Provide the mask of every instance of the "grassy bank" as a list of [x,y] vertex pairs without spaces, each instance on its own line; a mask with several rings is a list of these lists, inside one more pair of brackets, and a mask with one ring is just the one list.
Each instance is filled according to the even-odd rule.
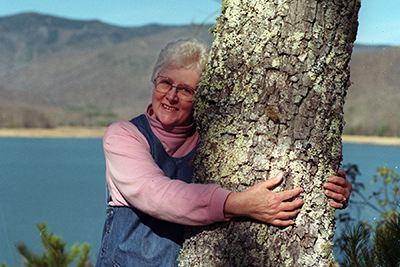
[[343,143],[353,143],[368,144],[385,145],[400,146],[400,138],[398,137],[390,137],[370,136],[365,136],[350,135],[346,135],[342,136]]
[[[106,129],[105,127],[86,128],[80,127],[61,127],[57,128],[46,129],[38,128],[0,128],[0,137],[16,137],[39,138],[102,138]],[[375,144],[382,145],[391,145],[400,146],[400,138],[396,137],[389,137],[367,136],[344,135],[342,138],[345,143]]]
[[102,138],[106,129],[105,127],[86,128],[80,127],[59,127],[57,128],[49,128],[51,129],[43,128],[0,128],[0,137],[15,137],[38,138]]

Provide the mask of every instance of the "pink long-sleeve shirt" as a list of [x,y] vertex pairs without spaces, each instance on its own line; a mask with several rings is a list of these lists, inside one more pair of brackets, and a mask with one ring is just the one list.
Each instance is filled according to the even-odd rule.
[[[127,121],[116,122],[108,128],[104,136],[103,143],[106,161],[106,178],[111,197],[110,206],[126,206],[136,208],[158,219],[186,225],[205,225],[220,221],[226,221],[223,212],[225,201],[231,191],[226,190],[217,185],[188,183],[178,180],[167,178],[155,162],[150,153],[149,145],[146,139],[136,126]],[[150,105],[145,115],[153,132],[162,143],[166,151],[173,157],[181,157],[189,153],[199,141],[199,137],[193,126],[166,128],[158,121],[148,115],[152,110]]]

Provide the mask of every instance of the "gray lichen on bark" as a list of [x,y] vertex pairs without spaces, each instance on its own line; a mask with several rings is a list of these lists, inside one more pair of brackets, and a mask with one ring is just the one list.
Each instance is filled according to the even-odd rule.
[[341,135],[343,124],[343,108],[346,91],[349,85],[349,63],[353,44],[356,35],[359,1],[355,0],[223,0],[221,14],[213,28],[215,39],[208,64],[195,97],[195,116],[201,140],[193,162],[195,183],[216,183],[233,191],[240,191],[280,173],[284,173],[284,182],[275,190],[283,190],[299,186],[303,188],[304,204],[294,226],[283,228],[274,227],[244,218],[234,219],[227,223],[220,223],[206,227],[187,228],[187,238],[180,255],[180,266],[336,266],[331,247],[335,229],[334,220],[335,212],[329,208],[322,185],[327,177],[336,172],[342,157]]

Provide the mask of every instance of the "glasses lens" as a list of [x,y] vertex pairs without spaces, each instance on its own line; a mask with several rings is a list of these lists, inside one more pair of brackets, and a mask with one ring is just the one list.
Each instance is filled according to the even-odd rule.
[[172,82],[167,78],[163,77],[159,76],[161,77],[157,77],[157,79],[155,81],[156,90],[162,93],[165,93],[169,91],[172,85]]
[[172,87],[176,87],[176,90],[178,98],[184,101],[191,101],[194,93],[194,89],[188,85],[182,84],[174,86],[173,83],[169,78],[161,76],[158,76],[155,81],[155,90],[161,93],[167,93]]
[[177,93],[179,98],[186,101],[191,101],[192,97],[194,93],[194,91],[191,87],[184,85],[179,85],[175,88],[177,88]]

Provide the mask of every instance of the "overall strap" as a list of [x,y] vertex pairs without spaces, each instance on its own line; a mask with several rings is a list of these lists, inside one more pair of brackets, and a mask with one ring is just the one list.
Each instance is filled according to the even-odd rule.
[[150,152],[155,162],[163,171],[165,175],[172,179],[178,179],[190,183],[192,179],[193,174],[193,170],[189,165],[189,163],[193,157],[198,145],[191,151],[186,155],[182,157],[173,157],[168,154],[165,149],[161,142],[153,132],[147,119],[145,115],[141,115],[129,121],[134,124],[145,137],[150,147]]

